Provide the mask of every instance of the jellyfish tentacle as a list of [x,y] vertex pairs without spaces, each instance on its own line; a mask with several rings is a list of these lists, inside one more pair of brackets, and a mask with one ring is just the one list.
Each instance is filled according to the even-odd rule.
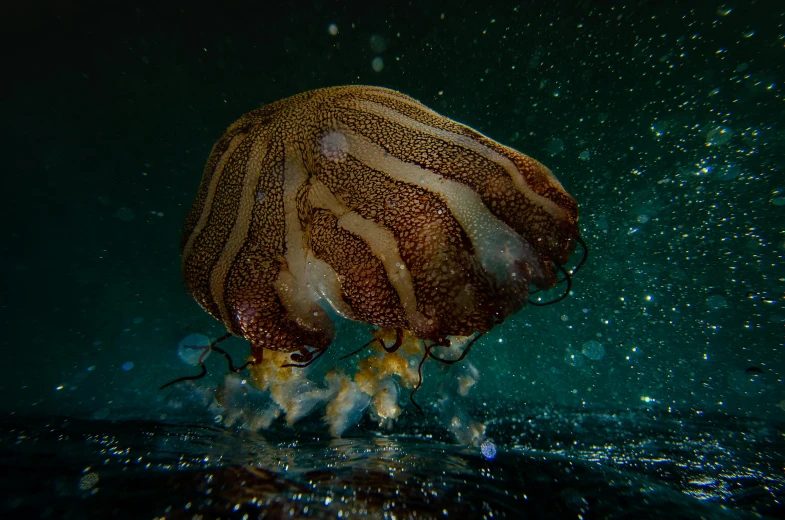
[[387,347],[382,341],[382,346],[384,350],[388,353],[393,353],[397,351],[401,346],[403,342],[404,333],[403,329],[399,328],[396,331],[396,339],[393,345]]
[[374,338],[354,351],[339,358],[339,360],[343,360],[357,354],[375,342],[379,342],[382,347],[385,348],[383,341],[379,338]]
[[434,355],[431,350],[435,347],[445,347],[449,348],[450,344],[449,339],[443,337],[436,340],[428,346],[422,339],[421,342],[425,351],[418,366],[418,381],[410,395],[410,400],[422,415],[424,415],[423,410],[415,400],[414,395],[419,389],[423,383],[422,368],[424,363],[429,357],[444,364],[450,365],[462,361],[467,355],[476,341],[486,333],[481,331],[471,340],[458,358],[454,360],[446,360]]
[[240,372],[249,366],[255,364],[255,360],[251,360],[238,367],[234,367],[232,358],[226,351],[221,348],[216,346],[218,343],[223,341],[232,336],[229,332],[223,336],[219,338],[211,344],[210,349],[219,353],[224,356],[228,363],[228,367],[231,372],[238,373]]
[[[483,336],[486,332],[480,332],[470,341],[464,349],[461,354],[457,359],[453,360],[449,360],[437,357],[431,352],[429,352],[429,356],[433,359],[447,365],[451,365],[460,362],[465,359],[475,342]],[[436,346],[445,346],[443,345],[433,345]]]
[[404,330],[399,327],[396,331],[396,339],[393,345],[387,347],[382,339],[378,338],[374,338],[359,348],[339,358],[339,360],[344,360],[360,352],[377,341],[382,349],[383,348],[387,353],[394,353],[402,346],[404,335]]
[[298,363],[308,362],[308,361],[312,360],[313,356],[312,352],[305,347],[300,347],[297,352],[293,352],[290,357],[294,361]]
[[296,368],[304,368],[309,366],[323,355],[327,350],[327,348],[316,348],[312,351],[307,350],[304,346],[299,351],[291,354],[291,358],[294,363],[289,363],[281,365],[281,368],[295,367]]
[[425,361],[430,355],[430,350],[433,345],[426,345],[422,339],[421,342],[425,350],[425,352],[418,366],[418,382],[410,394],[410,400],[420,413],[420,414],[425,415],[422,409],[419,405],[414,398],[414,394],[418,391],[422,384],[423,380],[422,371],[422,367]]
[[190,380],[197,380],[203,378],[207,373],[206,367],[200,359],[199,364],[201,368],[201,373],[197,375],[191,376],[184,376],[171,381],[159,387],[159,390],[162,390],[177,383]]
[[582,246],[584,253],[581,259],[578,264],[574,268],[570,270],[570,276],[574,275],[581,269],[588,259],[589,251],[588,247],[585,242],[580,235],[575,235],[574,239]]
[[218,347],[213,346],[211,349],[223,355],[227,360],[229,369],[231,372],[238,373],[240,372],[249,366],[255,364],[256,362],[255,360],[251,360],[238,367],[234,367],[233,362],[229,354],[224,350]]
[[236,372],[245,368],[247,364],[240,368],[241,369],[234,370],[231,359],[227,353],[215,345],[227,339],[232,335],[228,333],[213,341],[209,346],[204,348],[198,359],[198,363],[201,368],[201,373],[194,376],[183,376],[167,383],[159,387],[159,391],[179,382],[191,380],[197,380],[202,378],[208,373],[205,365],[204,360],[208,352],[215,350],[223,354],[228,359],[230,368],[231,369]]
[[[582,247],[584,253],[577,265],[573,268],[566,272],[564,277],[556,281],[556,285],[560,284],[566,281],[571,284],[571,277],[575,275],[583,266],[586,263],[589,253],[588,247],[583,239],[578,234],[574,238]],[[538,289],[529,293],[529,296],[531,296],[544,290],[545,289]],[[562,266],[558,266],[563,273],[564,271]],[[558,300],[555,300],[554,303],[563,299],[563,297]],[[532,303],[530,299],[528,303]],[[534,305],[538,305],[535,302]]]
[[558,264],[557,269],[563,273],[567,282],[567,287],[564,292],[561,296],[553,300],[545,302],[535,302],[530,299],[528,303],[535,306],[545,306],[554,304],[566,298],[569,294],[571,290],[572,285],[571,276],[567,270],[562,266]]
[[[570,277],[575,275],[583,266],[587,260],[589,252],[588,248],[584,240],[577,234],[574,238],[576,242],[580,244],[583,250],[583,254],[580,260],[576,266],[568,271]],[[556,285],[567,281],[567,277],[557,280]]]

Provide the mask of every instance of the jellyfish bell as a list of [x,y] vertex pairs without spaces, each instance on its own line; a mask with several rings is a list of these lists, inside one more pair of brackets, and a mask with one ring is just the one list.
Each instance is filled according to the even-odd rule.
[[202,308],[224,324],[230,333],[250,341],[252,361],[263,365],[265,350],[286,354],[290,361],[284,367],[305,366],[326,352],[336,332],[331,313],[373,325],[382,331],[397,331],[393,344],[379,340],[387,353],[397,351],[405,334],[446,348],[452,335],[466,337],[486,332],[528,303],[530,284],[545,289],[555,285],[579,238],[577,205],[548,168],[535,160],[436,113],[414,99],[389,89],[365,86],[341,86],[306,92],[251,111],[232,124],[213,148],[181,236],[182,272],[187,288]]

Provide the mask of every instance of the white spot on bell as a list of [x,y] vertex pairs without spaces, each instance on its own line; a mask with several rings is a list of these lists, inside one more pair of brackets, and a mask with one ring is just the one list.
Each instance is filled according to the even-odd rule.
[[340,131],[334,130],[326,133],[321,140],[321,152],[325,158],[331,161],[341,161],[345,160],[349,146],[347,139]]

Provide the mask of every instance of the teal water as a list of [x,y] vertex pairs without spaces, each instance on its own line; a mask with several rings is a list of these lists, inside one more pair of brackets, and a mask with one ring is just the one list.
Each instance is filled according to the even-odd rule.
[[[82,451],[84,438],[125,427],[142,435],[151,423],[164,430],[192,425],[196,438],[207,428],[221,438],[277,451],[294,437],[311,456],[333,441],[316,415],[296,430],[276,422],[269,431],[248,432],[211,409],[211,392],[225,377],[225,365],[217,355],[208,358],[209,375],[197,384],[159,392],[160,384],[195,370],[178,356],[178,343],[190,333],[219,337],[223,328],[199,308],[184,291],[179,274],[179,234],[212,145],[227,126],[250,109],[308,89],[341,84],[370,84],[393,88],[546,164],[579,203],[581,232],[590,249],[589,261],[575,278],[571,296],[553,307],[527,307],[483,337],[467,359],[479,374],[464,411],[482,420],[500,455],[545,461],[564,456],[585,470],[589,482],[626,482],[634,492],[596,496],[577,484],[549,491],[482,458],[480,447],[459,447],[439,409],[439,386],[451,373],[428,364],[419,399],[427,413],[424,419],[409,407],[389,432],[366,420],[344,434],[345,442],[383,438],[426,463],[400,466],[413,477],[389,485],[422,489],[439,449],[468,464],[468,474],[484,478],[500,468],[493,493],[516,495],[493,503],[495,514],[622,516],[647,500],[642,488],[668,489],[667,502],[690,518],[727,505],[726,514],[782,515],[785,343],[785,86],[785,7],[776,2],[703,2],[698,8],[682,2],[443,3],[334,5],[326,2],[270,7],[240,1],[229,6],[82,3],[10,8],[3,18],[8,79],[2,84],[4,171],[2,277],[4,435],[44,440],[2,443],[4,467],[74,474],[116,472],[121,455]],[[23,480],[3,500],[8,512],[101,515],[91,501],[117,495],[123,481],[79,491],[78,480],[47,479],[42,495],[66,497],[47,513]],[[329,353],[332,362],[368,340],[367,326],[346,323]],[[566,509],[527,510],[520,500],[530,484],[532,497],[549,497]],[[207,435],[188,468],[198,472],[216,467],[203,460],[219,442]],[[146,459],[169,460],[157,444],[140,446],[121,438],[119,448],[139,448]],[[447,501],[465,485],[461,472],[433,493]],[[249,352],[246,342],[231,338],[225,347],[238,360]],[[258,496],[295,496],[299,491],[272,486],[257,490]],[[159,467],[132,466],[160,487]],[[139,515],[164,515],[166,504],[156,502]],[[283,479],[282,469],[261,458],[256,462]],[[324,464],[341,474],[342,461],[325,456]],[[323,505],[325,485],[308,491]],[[317,516],[337,515],[337,509],[321,507]],[[247,515],[250,493],[235,513]],[[233,453],[233,465],[254,463]],[[596,464],[618,473],[603,477]],[[316,486],[297,475],[296,485]],[[566,475],[554,461],[553,474]]]

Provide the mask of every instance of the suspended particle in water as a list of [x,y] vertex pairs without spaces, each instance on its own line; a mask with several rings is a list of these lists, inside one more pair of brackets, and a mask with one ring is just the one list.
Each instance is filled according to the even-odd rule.
[[182,339],[178,344],[177,349],[178,356],[182,361],[188,365],[195,366],[199,365],[199,359],[204,353],[203,362],[209,354],[209,349],[211,342],[209,338],[202,334],[190,334]]
[[131,209],[126,207],[122,207],[115,211],[114,216],[120,220],[124,222],[129,222],[133,221],[136,217],[135,212]]
[[708,297],[706,301],[706,304],[710,311],[716,311],[728,308],[729,304],[726,298],[721,295],[716,294]]
[[495,458],[497,451],[494,443],[489,440],[485,440],[481,445],[481,452],[484,458],[488,460],[492,460]]
[[760,396],[766,393],[767,387],[764,373],[759,370],[757,371],[737,370],[728,373],[727,378],[728,386],[737,394],[744,397],[748,397],[752,398]]
[[335,24],[330,24],[328,27],[328,33],[332,36],[336,36],[339,32],[338,26]]
[[565,148],[564,141],[558,138],[552,138],[548,143],[546,148],[548,152],[551,156],[555,156],[563,152]]
[[565,358],[565,362],[570,366],[578,368],[584,366],[584,361],[581,356],[581,352],[579,352],[571,347],[566,350]]
[[723,180],[731,180],[736,179],[741,176],[743,172],[740,166],[736,164],[730,163],[726,163],[716,168],[715,174],[718,179]]
[[566,507],[576,513],[582,518],[588,508],[589,504],[585,497],[577,490],[568,486],[560,492],[559,496]]
[[134,367],[134,363],[129,361],[122,364],[121,367],[123,371],[129,371]]
[[730,128],[722,126],[715,127],[706,134],[706,146],[718,146],[726,144],[731,140],[732,136],[732,132]]
[[603,345],[599,342],[595,340],[591,340],[584,343],[582,350],[582,354],[588,358],[596,361],[601,360],[605,354],[605,350]]
[[99,480],[99,475],[95,472],[89,472],[82,477],[79,482],[79,489],[83,491],[89,490],[95,487]]
[[383,35],[375,34],[370,37],[370,41],[369,41],[371,49],[375,54],[380,54],[384,52],[387,48],[387,42]]
[[372,67],[375,72],[380,72],[382,71],[384,67],[384,63],[382,58],[378,56],[372,60]]

